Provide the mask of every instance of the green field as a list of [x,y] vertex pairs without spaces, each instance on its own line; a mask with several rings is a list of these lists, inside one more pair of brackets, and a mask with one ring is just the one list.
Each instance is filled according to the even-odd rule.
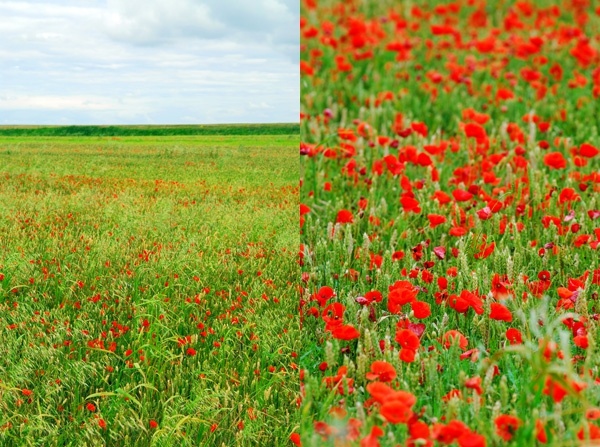
[[181,136],[200,135],[204,136],[223,135],[247,135],[286,135],[299,134],[299,123],[271,123],[269,124],[234,124],[200,125],[110,125],[99,126],[83,125],[59,126],[42,126],[22,125],[0,126],[0,136],[91,136]]
[[73,446],[188,446],[281,445],[294,428],[294,411],[298,390],[296,354],[300,344],[296,294],[298,231],[297,134],[256,136],[14,137],[0,137],[0,421],[0,445]]

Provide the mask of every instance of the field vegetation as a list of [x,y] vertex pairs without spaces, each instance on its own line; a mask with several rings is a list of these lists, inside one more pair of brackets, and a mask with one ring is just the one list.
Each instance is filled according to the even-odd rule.
[[230,446],[279,445],[287,443],[293,424],[298,393],[297,366],[300,338],[297,310],[298,247],[297,212],[298,201],[297,134],[252,136],[247,135],[102,137],[97,128],[90,137],[3,136],[0,145],[0,446]]
[[106,125],[102,126],[88,125],[54,126],[31,126],[24,125],[0,126],[0,136],[70,136],[74,137],[81,136],[112,136],[116,137],[127,136],[180,136],[199,135],[203,136],[224,135],[238,136],[243,135],[287,135],[298,134],[300,126],[296,123],[272,123],[270,124],[227,124],[205,125]]
[[600,39],[600,9],[591,1],[370,1],[304,0],[301,7],[301,230],[302,296],[300,315],[304,341],[301,355],[302,427],[290,438],[296,445],[311,446],[553,446],[600,445],[600,289]]

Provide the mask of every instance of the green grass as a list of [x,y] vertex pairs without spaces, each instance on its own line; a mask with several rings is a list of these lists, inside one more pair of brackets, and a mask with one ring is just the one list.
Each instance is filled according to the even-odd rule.
[[197,135],[202,136],[225,135],[243,135],[247,136],[268,135],[286,135],[299,133],[299,123],[271,123],[269,124],[228,124],[206,125],[111,125],[98,126],[84,125],[60,126],[30,126],[24,125],[0,126],[0,136],[37,136],[56,137],[105,136],[116,136],[120,137],[131,136],[182,136]]
[[0,445],[86,446],[222,446],[281,445],[293,429],[298,386],[294,364],[300,341],[294,280],[297,276],[297,138],[292,135],[271,136],[218,136],[97,138],[53,137],[1,138],[0,147],[0,331]]

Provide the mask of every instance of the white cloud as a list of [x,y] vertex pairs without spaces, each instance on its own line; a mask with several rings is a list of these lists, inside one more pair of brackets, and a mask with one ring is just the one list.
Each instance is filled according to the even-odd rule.
[[186,0],[171,0],[167,2],[159,0],[147,0],[143,1],[131,0],[124,1],[118,0],[108,0],[108,9],[104,16],[104,24],[109,35],[118,40],[139,44],[151,44],[164,43],[176,38],[187,37],[216,38],[225,36],[228,30],[225,25],[215,20],[211,15],[208,5],[198,2]]
[[0,123],[85,123],[270,122],[297,121],[299,112],[298,37],[298,0],[267,0],[247,1],[146,0],[31,1],[9,2],[0,0],[0,33],[3,43],[0,49]]
[[47,96],[14,96],[0,97],[0,110],[26,110],[30,109],[37,110],[61,110],[65,109],[72,110],[110,110],[118,107],[118,103],[110,98],[106,98],[90,96],[69,96],[71,97],[46,95]]

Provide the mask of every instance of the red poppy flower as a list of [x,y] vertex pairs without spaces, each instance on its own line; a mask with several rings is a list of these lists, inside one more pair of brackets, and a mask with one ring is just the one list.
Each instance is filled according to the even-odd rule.
[[489,207],[490,206],[487,206],[477,211],[476,212],[477,216],[482,220],[487,220],[491,218],[493,213]]
[[478,314],[483,314],[483,302],[481,298],[476,294],[467,290],[463,290],[460,295],[451,295],[448,299],[449,306],[455,310],[459,313],[466,313],[470,307]]
[[289,438],[290,440],[295,446],[300,447],[301,447],[301,439],[299,434],[297,433],[292,433]]
[[446,222],[446,217],[442,215],[436,214],[428,214],[428,218],[430,225],[431,228],[435,228],[437,226]]
[[393,424],[403,423],[407,423],[410,419],[413,413],[410,407],[406,405],[403,401],[397,400],[390,401],[384,402],[380,409],[380,414],[389,422]]
[[467,234],[468,232],[468,230],[466,228],[458,226],[457,226],[450,228],[449,234],[454,237],[461,237]]
[[370,303],[377,302],[381,302],[383,297],[381,292],[377,291],[378,290],[374,290],[366,293],[364,296],[369,302]]
[[412,407],[416,402],[416,398],[412,393],[401,390],[394,390],[391,386],[381,382],[372,382],[367,385],[366,388],[376,402],[382,404],[389,401],[401,401],[405,406]]
[[394,367],[388,363],[384,361],[374,361],[371,365],[370,372],[366,373],[365,377],[369,380],[378,380],[382,382],[389,382],[393,380],[396,376],[396,371]]
[[410,363],[414,362],[416,354],[416,350],[415,350],[408,348],[401,348],[400,352],[399,353],[399,357],[403,362]]
[[412,122],[411,125],[412,130],[424,137],[427,137],[428,131],[428,129],[425,123],[419,122]]
[[449,195],[444,192],[440,190],[439,190],[434,193],[433,198],[433,199],[438,201],[440,205],[443,205],[451,202],[451,199]]
[[343,209],[338,212],[336,219],[336,223],[344,224],[353,222],[353,216],[351,211],[344,209]]
[[311,211],[309,207],[306,205],[301,203],[300,206],[300,215],[302,216],[309,213]]
[[490,318],[495,320],[508,322],[512,322],[512,314],[508,308],[501,304],[497,303],[491,303],[491,309]]
[[345,306],[338,302],[334,302],[325,307],[322,312],[322,318],[326,325],[326,330],[331,330],[335,327],[341,325],[343,322],[343,315],[345,310]]
[[586,419],[591,420],[596,420],[600,419],[600,408],[591,408],[587,410],[585,415]]
[[474,432],[466,431],[460,436],[457,440],[459,447],[486,447],[486,439],[484,436]]
[[451,344],[457,343],[461,350],[465,351],[468,345],[468,341],[463,334],[456,330],[448,330],[442,338],[442,343],[445,348],[448,349],[453,345]]
[[465,381],[465,387],[470,389],[474,389],[477,393],[478,395],[482,395],[483,391],[481,387],[481,377],[477,376],[476,377],[470,378]]
[[514,328],[511,328],[507,329],[506,334],[505,334],[507,339],[511,345],[520,344],[523,342],[521,333],[518,329]]
[[492,279],[492,288],[491,292],[495,299],[500,300],[504,300],[510,298],[514,296],[510,290],[513,286],[506,275],[500,275],[496,273]]
[[414,350],[418,349],[420,345],[420,341],[418,336],[414,332],[409,329],[402,329],[397,331],[395,339],[401,346],[403,348]]
[[574,337],[574,344],[578,347],[583,349],[587,349],[589,346],[589,341],[587,335],[579,335]]
[[378,440],[384,433],[382,429],[378,426],[374,426],[371,430],[370,434],[361,439],[360,447],[380,447],[380,444]]
[[405,212],[412,212],[417,214],[421,212],[420,204],[419,201],[412,197],[405,195],[403,195],[400,200],[400,202]]
[[403,282],[405,283],[398,286],[393,285],[388,296],[388,311],[391,313],[402,313],[402,306],[403,306],[416,300],[417,293],[418,293],[417,289],[408,282]]
[[600,152],[596,147],[591,145],[592,144],[584,143],[580,146],[579,151],[579,155],[580,155],[587,158],[592,158],[599,154]]
[[431,311],[430,306],[428,303],[420,301],[415,301],[411,303],[411,305],[415,318],[419,319],[423,319],[427,318],[431,315]]
[[329,299],[333,298],[335,296],[335,292],[334,291],[331,287],[327,286],[322,286],[314,296],[313,294],[313,299],[319,302],[320,306],[323,307]]
[[509,415],[504,414],[497,417],[494,422],[496,428],[496,432],[502,439],[506,441],[510,441],[514,435],[521,424],[521,420],[517,417]]
[[547,436],[545,428],[543,423],[540,419],[536,419],[536,438],[539,442],[544,444],[547,443]]
[[506,100],[514,98],[515,95],[514,95],[513,91],[510,90],[505,88],[499,88],[497,92],[497,93],[496,97],[501,100]]
[[553,169],[562,169],[566,168],[567,164],[566,160],[563,155],[559,152],[550,152],[544,156],[544,164]]
[[434,424],[433,429],[432,438],[443,444],[451,444],[459,438],[464,434],[468,432],[468,428],[463,422],[456,420],[451,420],[447,425],[441,424]]
[[485,130],[481,125],[474,123],[466,123],[464,129],[465,135],[469,138],[475,138],[478,143],[487,138],[487,134]]
[[418,421],[411,421],[409,424],[409,433],[411,438],[408,444],[409,446],[416,445],[410,442],[413,440],[422,439],[429,439],[431,435],[430,433],[429,426],[425,422],[416,420]]
[[494,252],[495,248],[495,242],[490,243],[492,244],[486,245],[484,242],[480,247],[480,251],[474,255],[475,260],[476,259],[484,259],[488,257]]
[[329,389],[336,389],[336,392],[341,395],[344,395],[347,389],[348,393],[353,393],[354,389],[354,379],[349,378],[346,376],[347,372],[347,366],[341,366],[338,370],[337,374],[334,376],[323,377],[323,381]]
[[460,189],[456,189],[452,191],[452,194],[454,198],[457,202],[465,202],[470,200],[473,198],[473,194],[467,191]]
[[577,434],[578,439],[583,440],[600,440],[600,427],[590,423],[587,423],[587,427],[585,428],[582,427]]
[[351,340],[356,339],[360,337],[360,332],[355,328],[351,325],[341,325],[337,326],[331,331],[334,338],[341,340]]

